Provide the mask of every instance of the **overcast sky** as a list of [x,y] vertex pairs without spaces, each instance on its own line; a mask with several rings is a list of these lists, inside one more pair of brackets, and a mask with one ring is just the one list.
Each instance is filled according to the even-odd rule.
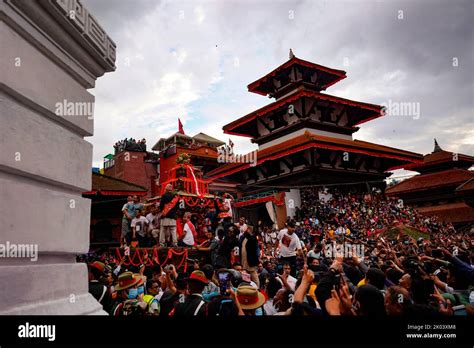
[[474,155],[474,42],[473,38],[474,2],[469,0],[429,1],[179,1],[137,0],[82,0],[117,45],[117,70],[98,79],[96,86],[91,92],[96,96],[95,115],[95,135],[87,139],[94,144],[94,166],[102,166],[103,156],[113,152],[113,143],[126,137],[146,138],[149,149],[161,137],[166,137],[177,131],[177,117],[181,118],[186,134],[206,133],[227,142],[231,137],[237,153],[246,152],[254,148],[248,138],[224,135],[222,126],[272,101],[267,98],[247,91],[247,85],[288,60],[288,52],[291,47],[297,57],[347,72],[347,78],[329,88],[325,93],[364,102],[380,104],[414,103],[411,115],[388,115],[361,125],[354,138],[425,154],[433,150],[433,137],[446,150]]

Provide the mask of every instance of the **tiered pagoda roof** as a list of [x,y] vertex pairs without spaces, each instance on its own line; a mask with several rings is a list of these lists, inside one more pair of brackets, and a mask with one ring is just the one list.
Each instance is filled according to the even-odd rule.
[[408,165],[405,169],[419,172],[420,174],[399,183],[387,189],[385,194],[394,196],[416,191],[421,191],[444,187],[452,187],[459,188],[459,192],[464,186],[464,191],[468,190],[474,177],[474,171],[467,170],[474,164],[474,157],[469,155],[453,153],[448,151],[442,150],[435,138],[433,152],[424,156],[423,164],[415,165]]
[[250,137],[251,141],[259,145],[256,163],[228,163],[220,166],[207,174],[211,178],[223,178],[256,187],[262,182],[268,185],[285,184],[345,183],[358,182],[383,182],[388,170],[422,163],[422,155],[385,146],[353,139],[352,135],[359,129],[358,125],[383,115],[383,106],[356,101],[321,93],[325,89],[347,76],[345,72],[309,62],[298,58],[290,50],[290,59],[268,74],[247,86],[249,91],[275,98],[275,101],[228,124],[223,127],[224,133]]
[[[310,112],[318,106],[318,103],[323,103],[325,107],[330,106],[337,106],[341,105],[346,108],[342,110],[347,112],[347,118],[343,125],[338,125],[333,122],[343,115],[327,115],[327,120],[322,117],[318,120],[313,121],[314,125],[327,130],[331,127],[331,130],[348,130],[344,133],[352,134],[359,129],[357,125],[382,116],[382,106],[350,100],[309,90],[303,88],[299,88],[293,93],[246,115],[224,126],[223,129],[225,133],[256,138],[258,137],[257,121],[261,121],[261,117],[265,116],[271,113],[279,113],[286,109],[296,101],[303,99],[306,105],[305,111]],[[295,110],[298,117],[299,111]],[[300,115],[306,118],[307,115]]]
[[345,78],[346,78],[346,71],[334,69],[317,64],[295,57],[291,51],[289,60],[261,78],[248,85],[248,91],[266,96],[267,95],[277,98],[295,88],[302,86],[317,91],[325,90],[327,88]]
[[[327,131],[350,135],[358,130],[358,125],[383,115],[383,108],[377,105],[355,101],[321,93],[325,89],[346,77],[346,71],[334,69],[297,58],[290,50],[290,59],[263,77],[248,85],[248,91],[275,98],[276,101],[228,124],[223,127],[225,133],[250,137],[259,145],[272,139],[265,138],[266,129],[273,134],[280,133],[283,127],[287,131],[290,126],[311,122],[311,127]],[[291,111],[287,110],[291,107]]]
[[[332,137],[322,136],[307,131],[301,135],[271,147],[260,150],[257,155],[257,164],[283,157],[310,148],[316,148],[357,153],[366,155],[394,160],[396,164],[391,169],[396,169],[403,163],[420,160],[421,155],[411,152],[359,140],[349,140]],[[221,166],[208,173],[211,178],[217,178],[231,174],[250,167],[251,163],[230,163]]]
[[473,165],[474,165],[474,157],[468,155],[455,153],[443,150],[439,145],[436,139],[434,139],[434,143],[435,143],[433,152],[424,156],[423,164],[419,165],[413,165],[406,168],[407,169],[421,173],[425,173],[438,172],[450,168],[458,168],[467,169]]

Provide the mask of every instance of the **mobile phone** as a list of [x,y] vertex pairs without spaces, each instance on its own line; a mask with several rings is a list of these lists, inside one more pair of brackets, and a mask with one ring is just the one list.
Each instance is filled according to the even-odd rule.
[[338,293],[339,292],[341,283],[341,276],[340,274],[336,274],[335,277],[335,285],[334,283],[335,289]]
[[466,308],[465,305],[457,305],[459,306],[454,306],[452,307],[455,316],[466,316],[467,314]]
[[228,286],[230,278],[230,273],[228,272],[222,272],[218,273],[219,286],[221,295],[225,295],[227,294]]

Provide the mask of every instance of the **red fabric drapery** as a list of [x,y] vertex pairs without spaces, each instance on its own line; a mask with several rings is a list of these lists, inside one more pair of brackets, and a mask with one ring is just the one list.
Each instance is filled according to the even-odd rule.
[[[179,257],[179,261],[174,263],[177,269],[184,267],[184,272],[186,272],[187,268],[188,249],[184,249],[180,251],[170,248],[165,259],[163,260],[159,260],[158,250],[155,246],[155,248],[138,248],[130,251],[130,255],[128,259],[123,255],[120,248],[116,248],[116,252],[117,260],[119,263],[123,261],[123,265],[128,266],[138,266],[145,263],[145,266],[151,266],[157,263],[163,266],[167,264],[172,262],[171,260],[176,258],[176,256]],[[145,258],[145,254],[149,256],[146,262],[144,262]]]

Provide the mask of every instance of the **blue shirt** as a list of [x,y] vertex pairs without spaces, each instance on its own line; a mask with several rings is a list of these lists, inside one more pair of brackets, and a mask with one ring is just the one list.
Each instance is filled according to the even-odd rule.
[[[135,218],[136,214],[136,210],[140,209],[141,211],[144,207],[144,204],[142,203],[127,203],[127,209],[128,213],[131,217],[132,219]],[[125,215],[124,218],[126,219]]]

